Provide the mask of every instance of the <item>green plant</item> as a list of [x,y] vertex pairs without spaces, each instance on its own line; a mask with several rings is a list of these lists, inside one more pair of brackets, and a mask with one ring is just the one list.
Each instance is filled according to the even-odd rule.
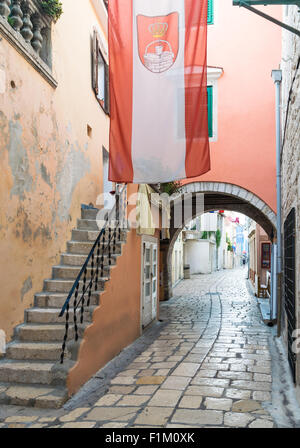
[[47,15],[51,16],[55,22],[59,19],[63,12],[62,5],[62,3],[58,0],[40,0],[40,3],[41,7]]
[[11,27],[13,27],[14,23],[14,19],[13,18],[9,16],[7,19],[7,20]]
[[219,248],[221,241],[221,231],[218,229],[217,229],[215,237],[216,239],[216,244],[217,248]]
[[166,193],[170,195],[171,195],[178,192],[180,188],[180,182],[176,181],[172,181],[172,182],[165,183],[161,183],[160,185],[160,189],[161,193]]
[[201,237],[201,239],[207,239],[208,237],[208,232],[207,231],[203,231]]
[[226,240],[227,246],[227,250],[233,252],[233,249],[231,241],[226,232]]

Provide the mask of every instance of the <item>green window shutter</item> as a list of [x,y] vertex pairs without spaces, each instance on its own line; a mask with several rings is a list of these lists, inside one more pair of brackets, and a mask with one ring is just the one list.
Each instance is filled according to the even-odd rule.
[[213,24],[214,22],[214,0],[208,0],[208,16],[207,23],[209,24]]
[[213,137],[213,88],[212,86],[208,86],[207,89],[208,107],[208,127],[209,137]]

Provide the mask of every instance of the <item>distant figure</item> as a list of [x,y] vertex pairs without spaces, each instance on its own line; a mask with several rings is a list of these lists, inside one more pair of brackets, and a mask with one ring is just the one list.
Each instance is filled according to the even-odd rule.
[[243,267],[245,267],[246,263],[246,259],[244,256],[243,261]]

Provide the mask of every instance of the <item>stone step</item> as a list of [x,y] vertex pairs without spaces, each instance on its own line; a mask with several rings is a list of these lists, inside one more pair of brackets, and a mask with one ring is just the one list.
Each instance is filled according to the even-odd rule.
[[[91,230],[87,230],[73,229],[72,232],[72,240],[74,241],[81,242],[95,242],[95,241],[98,237],[100,233],[100,231]],[[109,229],[106,229],[105,232],[106,233],[101,236],[101,242],[106,241],[106,242],[111,241],[111,244],[114,244],[114,239],[116,236],[116,241],[125,241],[127,232],[123,229],[120,233],[118,228],[117,230],[116,228],[116,233],[113,228],[109,233]]]
[[57,409],[63,406],[63,404],[68,400],[68,392],[66,388],[57,386],[55,387],[51,387],[43,384],[29,385],[23,384],[23,385],[11,383],[0,383],[0,389],[2,392],[0,395],[0,404],[19,406],[28,406],[38,408],[53,409]]
[[54,364],[53,362],[36,362],[14,361],[4,359],[6,360],[0,361],[0,382],[10,383],[12,382],[16,383],[35,384],[52,384],[54,380],[54,375],[52,371]]
[[[78,266],[81,268],[85,262],[87,257],[86,255],[72,254],[65,254],[67,253],[61,255],[61,263],[62,265],[73,266]],[[111,265],[115,265],[116,261],[117,255],[113,254],[111,257]],[[109,259],[107,254],[105,254],[104,257],[104,265],[108,266],[109,262]],[[97,253],[97,251],[94,258],[94,263],[96,263],[97,259],[96,257]],[[91,259],[89,262],[89,267],[91,264]]]
[[[49,280],[44,280],[44,291],[42,292],[63,292],[68,294],[73,286],[74,282],[74,280],[58,279],[47,279]],[[99,292],[104,290],[104,288],[105,282],[109,279],[106,277],[102,278],[99,278],[98,284],[98,288],[97,289]],[[79,281],[79,291],[82,291],[83,285],[83,281]],[[86,286],[88,286],[87,283]]]
[[24,360],[39,360],[46,361],[44,360],[53,361],[59,361],[62,349],[62,344],[58,343],[53,343],[37,342],[33,343],[17,342],[13,342],[7,346],[6,357],[7,359]]
[[[45,293],[40,293],[35,295],[34,305],[38,308],[61,308],[64,304],[68,296],[68,294],[64,293],[49,293],[43,292]],[[92,292],[90,301],[90,305],[95,306],[99,305],[100,301],[100,294],[96,292]]]
[[[92,248],[94,243],[92,242],[86,242],[70,241],[68,242],[67,243],[67,252],[71,254],[84,254],[88,255],[90,252]],[[122,242],[117,242],[116,245],[115,249],[114,254],[121,254],[121,248]],[[100,247],[101,251],[104,250],[106,255],[108,253],[108,249],[107,244],[102,244],[101,242]],[[111,246],[111,250],[113,253],[113,249]]]
[[[56,308],[31,308],[26,310],[25,311],[25,321],[28,323],[43,323],[47,324],[54,323],[65,323],[65,316],[59,317],[61,309],[60,308],[54,309]],[[92,315],[95,308],[91,306],[89,307],[85,307],[84,314],[84,322],[92,322]],[[69,313],[69,320],[73,322],[74,313],[72,308],[70,308]],[[80,307],[77,310],[77,321],[80,322]]]
[[[58,342],[62,344],[65,333],[65,324],[30,324],[26,323],[18,326],[15,331],[17,337],[20,341],[37,342]],[[89,323],[85,323],[81,324],[79,322],[78,329],[79,337],[83,337],[84,332]],[[74,327],[72,323],[69,325],[68,336],[68,340],[74,339]]]
[[[61,265],[59,266],[54,266],[52,269],[52,279],[71,279],[75,280],[80,272],[82,266],[78,267],[74,266]],[[104,266],[103,272],[104,276],[108,278],[109,274],[110,268],[109,266]],[[89,266],[87,269],[86,277],[87,279],[91,279],[92,270]],[[99,264],[98,273],[98,278],[100,278],[102,272],[101,267]],[[93,270],[94,278],[95,280],[96,270],[97,270],[96,265]],[[82,274],[82,278],[83,280],[83,276]]]
[[101,220],[107,220],[108,217],[111,211],[110,209],[106,209],[102,208],[101,210],[96,208],[88,209],[83,209],[82,207],[81,212],[81,218],[85,220],[96,220],[97,218]]
[[100,232],[104,224],[103,220],[89,219],[78,219],[77,221],[77,225],[78,229],[83,230],[91,230]]

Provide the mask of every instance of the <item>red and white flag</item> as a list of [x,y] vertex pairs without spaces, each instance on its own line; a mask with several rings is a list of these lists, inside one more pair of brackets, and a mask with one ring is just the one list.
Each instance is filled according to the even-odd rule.
[[109,50],[110,72],[110,165],[109,180],[116,182],[145,183],[165,182],[198,176],[210,170],[210,163],[207,110],[207,0],[109,0]]

